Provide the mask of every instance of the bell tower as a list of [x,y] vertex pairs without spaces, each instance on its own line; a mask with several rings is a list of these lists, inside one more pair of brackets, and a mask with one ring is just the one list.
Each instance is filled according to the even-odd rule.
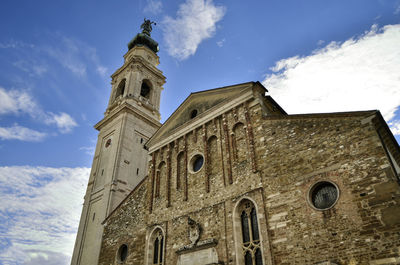
[[128,44],[128,51],[124,56],[124,64],[112,74],[111,93],[106,111],[103,119],[94,126],[99,132],[98,139],[86,193],[71,264],[91,265],[97,264],[100,251],[103,229],[102,222],[137,185],[143,180],[147,171],[147,151],[144,144],[155,132],[161,126],[159,109],[160,103],[160,95],[166,79],[157,67],[159,63],[158,50],[158,43],[151,38],[152,22],[146,19],[141,26],[142,32],[136,35]]

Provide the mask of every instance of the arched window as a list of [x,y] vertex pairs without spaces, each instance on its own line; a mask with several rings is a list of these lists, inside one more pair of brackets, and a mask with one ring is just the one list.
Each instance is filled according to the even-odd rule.
[[160,228],[156,228],[151,234],[149,239],[148,260],[148,265],[162,265],[164,260],[164,249],[165,241],[163,232]]
[[158,236],[155,239],[153,244],[154,246],[153,260],[153,264],[160,265],[162,264],[163,260],[163,251],[164,239],[162,233],[160,232]]
[[155,196],[156,198],[160,196],[160,191],[161,187],[166,187],[166,164],[163,160],[159,165],[156,174],[156,179]]
[[184,152],[180,152],[177,157],[177,161],[176,184],[176,189],[180,189],[181,187],[181,183],[184,170]]
[[122,263],[125,262],[128,255],[128,248],[126,244],[122,244],[119,248],[117,253],[117,257],[118,263]]
[[140,96],[141,96],[145,98],[150,99],[151,86],[152,88],[150,81],[147,80],[143,80],[142,83],[141,87]]
[[122,79],[117,88],[115,99],[116,98],[120,97],[118,96],[123,96],[125,91],[125,89],[126,79]]
[[208,188],[209,186],[209,191],[216,191],[223,186],[223,176],[216,176],[221,174],[222,170],[221,160],[219,159],[220,155],[220,151],[218,147],[218,141],[217,137],[214,135],[208,139],[207,144],[207,160],[208,158],[207,167],[208,167],[207,171],[209,179],[208,182],[209,180]]
[[235,216],[235,236],[237,253],[241,253],[241,255],[238,255],[238,264],[243,265],[263,265],[263,261],[261,247],[261,242],[256,208],[253,202],[248,199],[243,199],[238,205],[236,209]]
[[233,143],[234,159],[235,159],[237,163],[243,162],[243,161],[247,160],[247,153],[246,132],[243,123],[238,122],[233,128]]

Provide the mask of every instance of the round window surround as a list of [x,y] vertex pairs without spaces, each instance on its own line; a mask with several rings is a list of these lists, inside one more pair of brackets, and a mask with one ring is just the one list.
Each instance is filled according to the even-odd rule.
[[192,111],[190,115],[191,120],[192,119],[196,117],[198,113],[199,112],[195,109],[193,110]]
[[323,210],[327,210],[333,207],[337,202],[339,198],[339,189],[335,183],[328,181],[322,181],[315,183],[310,189],[308,193],[308,200],[310,204],[314,209],[322,211]]
[[126,261],[126,260],[128,253],[128,248],[126,244],[122,244],[118,250],[117,255],[117,259],[119,263],[121,263],[125,261]]
[[197,154],[193,156],[190,161],[190,165],[189,168],[192,173],[196,173],[202,169],[204,163],[204,159],[203,155],[199,154]]

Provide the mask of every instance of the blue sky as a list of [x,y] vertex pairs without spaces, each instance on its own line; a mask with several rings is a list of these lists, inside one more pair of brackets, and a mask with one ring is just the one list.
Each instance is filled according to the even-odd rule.
[[167,79],[161,99],[161,113],[163,122],[191,92],[250,81],[260,81],[269,89],[269,93],[289,113],[309,113],[380,109],[399,142],[400,135],[400,0],[309,0],[305,1],[291,0],[242,1],[202,0],[162,1],[157,0],[115,1],[16,1],[6,0],[1,2],[0,17],[0,198],[0,264],[69,264],[97,135],[93,127],[103,116],[110,92],[110,76],[123,62],[122,56],[127,50],[127,44],[139,30],[145,16],[157,22],[151,36],[160,43],[160,67]]

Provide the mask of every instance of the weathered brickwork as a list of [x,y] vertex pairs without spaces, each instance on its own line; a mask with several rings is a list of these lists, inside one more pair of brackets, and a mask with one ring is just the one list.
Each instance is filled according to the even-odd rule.
[[[156,227],[163,231],[164,240],[164,264],[189,264],[184,262],[185,257],[195,257],[192,264],[202,264],[193,253],[209,250],[208,257],[215,264],[243,264],[242,237],[239,205],[244,199],[255,205],[256,210],[263,264],[316,264],[327,262],[334,264],[400,264],[400,190],[395,171],[395,164],[399,164],[399,148],[377,118],[380,114],[375,111],[331,114],[287,115],[271,98],[262,96],[264,92],[256,82],[246,89],[252,96],[235,105],[230,101],[214,100],[219,104],[224,103],[224,110],[206,119],[207,109],[194,119],[185,121],[183,111],[176,114],[179,118],[176,127],[171,126],[174,116],[163,125],[167,128],[165,133],[149,143],[150,152],[148,176],[106,220],[99,264],[152,264],[149,238]],[[309,192],[318,181],[329,181],[339,188],[339,198],[334,206],[326,210],[316,210],[311,205]],[[128,244],[128,255],[126,261],[118,262],[117,252],[121,244]],[[204,162],[200,170],[194,173],[193,161],[197,154],[203,156]],[[192,111],[204,95],[200,95],[182,107]],[[197,119],[205,121],[186,131]],[[165,139],[170,139],[161,146],[154,148]],[[193,227],[197,226],[201,228],[197,234]]]
[[147,207],[146,200],[147,192],[146,179],[136,187],[136,188],[122,203],[104,224],[105,229],[104,232],[99,264],[118,264],[117,257],[117,251],[122,244],[126,244],[128,247],[129,258],[125,264],[143,264],[144,256],[144,247],[146,243],[146,214]]

